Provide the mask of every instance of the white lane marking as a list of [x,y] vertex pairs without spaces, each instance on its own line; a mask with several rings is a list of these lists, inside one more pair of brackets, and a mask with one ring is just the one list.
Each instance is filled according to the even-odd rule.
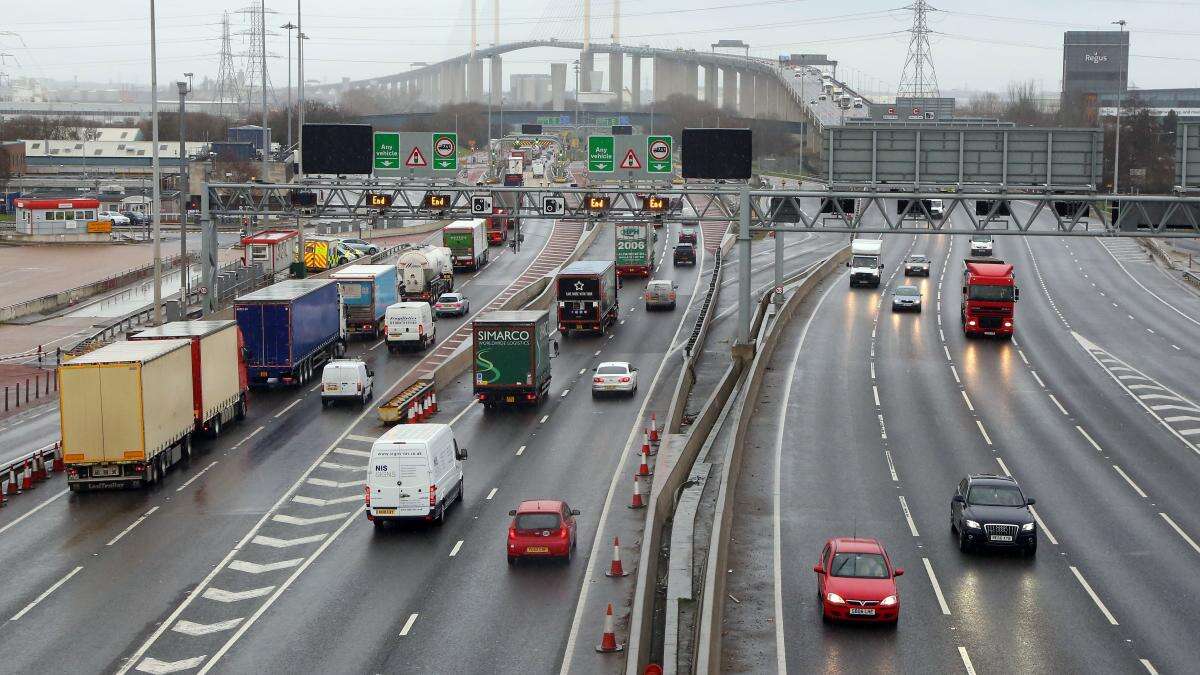
[[627,321],[623,319],[619,321],[620,325],[624,325],[626,322]]
[[210,469],[217,464],[219,460],[215,460],[199,471],[177,489],[176,492],[180,492],[189,486],[193,482],[199,478]]
[[965,390],[959,390],[968,408],[972,412],[976,411],[975,410],[970,399],[969,398]]
[[308,518],[292,516],[285,514],[276,514],[271,517],[272,522],[276,522],[300,526],[305,526],[327,522],[335,521],[350,515],[350,512],[339,513]]
[[285,414],[291,409],[300,403],[304,399],[297,399],[291,403],[274,416],[277,419],[281,417]]
[[1146,328],[1146,330],[1148,333],[1155,334],[1155,331],[1151,328]]
[[515,456],[521,456],[525,450],[527,446],[523,445],[516,450]]
[[916,537],[920,536],[905,498],[903,495],[898,495],[903,513],[909,527],[912,536]]
[[401,637],[407,636],[412,628],[419,615],[418,613],[412,613],[409,617],[399,634],[400,638]]
[[313,478],[309,477],[305,482],[309,484],[321,487],[330,487],[339,488],[356,486],[365,484],[365,479],[360,480],[341,482],[318,478]]
[[888,466],[890,475],[893,482],[898,482],[898,477],[893,460],[893,459],[889,450],[884,451],[885,456]]
[[571,389],[566,389],[560,394],[560,398],[564,398],[569,394],[570,390]]
[[334,453],[351,456],[369,458],[371,452],[344,448],[335,448]]
[[967,675],[977,675],[967,651],[965,647],[960,646],[958,649],[960,656],[963,662],[964,668]]
[[1178,345],[1172,344],[1171,343],[1171,347],[1177,350],[1181,350],[1181,349]]
[[178,672],[192,669],[200,665],[207,657],[207,655],[200,655],[202,656],[193,657],[172,662],[166,662],[150,657],[145,658],[136,666],[136,670],[154,675],[166,675],[170,673]]
[[332,462],[325,461],[320,463],[320,467],[331,470],[342,471],[350,471],[354,472],[367,470],[367,466],[360,466],[348,465]]
[[548,419],[549,415],[547,414],[540,419],[539,424],[544,424]]
[[943,344],[943,350],[944,348],[945,355],[948,361],[952,361],[952,358],[949,351],[947,346]]
[[280,549],[312,543],[324,540],[330,535],[326,533],[290,539],[283,539],[259,535],[254,536],[250,543]]
[[977,426],[985,441],[989,446],[993,444],[988,434],[987,433],[981,420],[976,420]]
[[262,431],[266,427],[260,426],[254,430],[233,446],[232,445],[231,449],[236,449]]
[[1031,374],[1038,383],[1042,388],[1046,388],[1045,384],[1035,370],[1030,370]]
[[84,568],[77,565],[74,569],[52,585],[28,604],[10,619],[10,621],[17,621],[30,611]]
[[1005,475],[1011,477],[1012,475],[1010,471],[1006,465],[1001,457],[997,456],[996,459],[999,464]]
[[1138,494],[1142,498],[1148,498],[1147,494],[1142,489],[1117,465],[1113,463],[1113,467],[1118,473]]
[[1196,553],[1200,554],[1200,545],[1185,532],[1180,527],[1174,520],[1169,517],[1166,513],[1160,512],[1159,514],[1191,547]]
[[1023,350],[1018,349],[1018,353],[1023,362],[1029,367],[1030,363],[1026,357],[1023,351]]
[[872,385],[874,401],[875,407],[880,407],[880,401],[878,389],[877,385]]
[[1068,411],[1064,408],[1057,398],[1052,394],[1048,394],[1049,398],[1053,401],[1063,415],[1069,415]]
[[1102,448],[1098,444],[1082,427],[1077,425],[1076,428],[1088,441],[1095,449],[1098,452],[1103,453]]
[[498,487],[493,487],[486,496],[485,500],[492,500],[498,491]]
[[326,506],[344,503],[350,503],[364,500],[363,494],[357,493],[347,496],[327,499],[321,498],[316,498],[303,495],[296,495],[292,497],[292,502],[316,506]]
[[227,568],[251,574],[258,574],[292,568],[300,564],[304,560],[299,558],[270,563],[257,563],[241,560],[235,560],[230,562]]
[[583,375],[586,371],[586,369],[585,368],[581,368],[579,372],[579,375]]
[[29,511],[17,518],[0,529],[0,534],[17,525],[26,519],[32,516],[47,506],[55,500],[68,493],[69,490],[65,489],[48,498],[43,502]]
[[957,369],[952,363],[950,367],[951,368],[952,374],[957,384],[961,384],[961,382]]
[[458,540],[452,548],[450,552],[448,557],[456,557],[460,550],[465,540]]
[[1128,276],[1140,287],[1151,296],[1183,318],[1200,327],[1200,322],[1185,313],[1149,289],[1144,285],[1133,275],[1128,270],[1118,258],[1101,243],[1102,248],[1108,253],[1122,270]]
[[1158,672],[1149,660],[1143,658],[1139,661],[1150,675],[1158,675]]
[[234,629],[244,620],[244,616],[225,621],[211,624],[204,624],[196,623],[186,620],[180,620],[175,623],[171,630],[177,632],[195,637]]
[[923,563],[932,586],[940,608],[944,615],[950,615],[951,613],[937,579],[929,559],[927,558],[922,558]]
[[368,349],[368,351],[372,351],[376,349],[384,344],[385,340],[381,340]]
[[870,362],[870,376],[872,380],[876,379],[875,366],[874,362]]
[[1030,511],[1042,532],[1045,534],[1050,543],[1057,546],[1059,543],[1050,530],[1045,524],[1036,510],[1033,506],[1028,506]]
[[599,356],[601,352],[601,350],[597,350],[594,352],[594,356]]
[[247,599],[251,599],[264,596],[268,594],[274,590],[275,586],[264,587],[237,592],[232,592],[213,587],[207,588],[201,596],[206,599],[227,604]]
[[318,391],[322,386],[323,383],[319,383],[314,386],[314,387],[310,388],[310,393]]
[[351,440],[369,443],[373,443],[377,439],[374,437],[352,434],[348,434],[345,438]]
[[154,506],[106,543],[106,546],[111,546],[113,545],[160,508],[159,506]]
[[1070,565],[1069,569],[1112,626],[1120,625],[1115,618],[1101,600],[1080,572],[1076,566]]

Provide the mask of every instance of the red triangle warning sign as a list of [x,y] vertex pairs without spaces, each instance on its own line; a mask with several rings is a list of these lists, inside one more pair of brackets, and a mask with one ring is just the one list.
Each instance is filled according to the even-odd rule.
[[414,168],[426,167],[428,164],[419,147],[413,147],[413,148],[405,162],[405,167]]
[[634,149],[630,147],[620,164],[618,168],[625,169],[641,169],[642,165]]

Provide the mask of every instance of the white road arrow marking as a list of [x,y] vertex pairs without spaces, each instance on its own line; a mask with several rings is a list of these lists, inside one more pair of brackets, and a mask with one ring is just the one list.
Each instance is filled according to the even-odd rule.
[[251,541],[251,543],[276,548],[285,548],[318,542],[326,538],[328,534],[320,534],[307,536],[294,539],[281,539],[260,535],[256,535]]
[[346,436],[347,439],[357,441],[373,443],[377,438],[360,435],[351,434]]
[[217,602],[228,603],[265,596],[272,592],[277,587],[273,586],[269,586],[261,588],[238,592],[233,592],[211,587],[205,590],[201,597]]
[[346,448],[336,448],[334,451],[335,453],[366,458],[370,456],[370,452],[368,451],[355,450]]
[[291,568],[301,563],[303,559],[291,559],[277,562],[260,564],[241,560],[235,560],[230,563],[229,568],[235,570],[253,574],[258,574]]
[[343,519],[351,513],[345,511],[344,513],[334,514],[309,518],[298,517],[284,514],[277,514],[272,517],[272,521],[302,526],[334,521]]
[[357,486],[365,484],[365,480],[360,480],[345,482],[340,482],[317,478],[308,478],[306,482],[312,485],[324,487],[332,487],[339,488]]
[[149,657],[145,658],[136,666],[136,670],[157,675],[162,675],[192,669],[200,665],[207,657],[207,655],[200,656],[172,662],[165,662]]
[[173,631],[193,636],[200,636],[230,630],[237,627],[244,619],[242,618],[236,618],[227,621],[211,624],[200,624],[185,620],[178,621],[172,628]]
[[345,503],[360,502],[364,499],[362,494],[357,493],[349,496],[327,499],[315,498],[302,495],[297,495],[293,496],[292,501],[298,503],[316,506],[324,506]]
[[321,462],[320,466],[327,469],[349,471],[365,471],[367,467],[363,466],[351,466],[327,461],[325,462]]

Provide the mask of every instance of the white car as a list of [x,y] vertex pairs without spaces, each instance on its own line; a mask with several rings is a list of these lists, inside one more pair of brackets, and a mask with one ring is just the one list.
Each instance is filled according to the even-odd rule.
[[433,305],[434,312],[439,316],[455,315],[464,316],[469,313],[469,299],[461,293],[443,293]]
[[102,211],[97,213],[97,217],[101,220],[106,220],[111,221],[113,225],[124,226],[130,225],[130,219],[127,217],[115,211]]
[[326,364],[322,371],[321,399],[323,408],[337,400],[357,400],[363,405],[373,397],[373,380],[374,372],[360,359],[335,359]]
[[594,375],[592,385],[592,397],[607,393],[623,393],[632,396],[636,395],[637,387],[637,375],[638,369],[633,367],[627,362],[605,362],[598,365],[594,370]]

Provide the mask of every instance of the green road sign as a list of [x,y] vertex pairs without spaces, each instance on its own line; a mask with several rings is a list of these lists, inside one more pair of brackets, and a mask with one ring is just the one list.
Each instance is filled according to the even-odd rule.
[[397,169],[400,165],[399,134],[392,132],[374,132],[374,169]]
[[614,172],[614,139],[612,135],[606,136],[588,136],[588,172]]
[[433,157],[432,166],[434,170],[451,171],[457,171],[458,167],[457,150],[457,134],[452,132],[434,132],[432,138],[432,145]]
[[647,162],[646,171],[651,174],[660,173],[671,173],[673,169],[672,150],[672,136],[652,135],[647,137]]

